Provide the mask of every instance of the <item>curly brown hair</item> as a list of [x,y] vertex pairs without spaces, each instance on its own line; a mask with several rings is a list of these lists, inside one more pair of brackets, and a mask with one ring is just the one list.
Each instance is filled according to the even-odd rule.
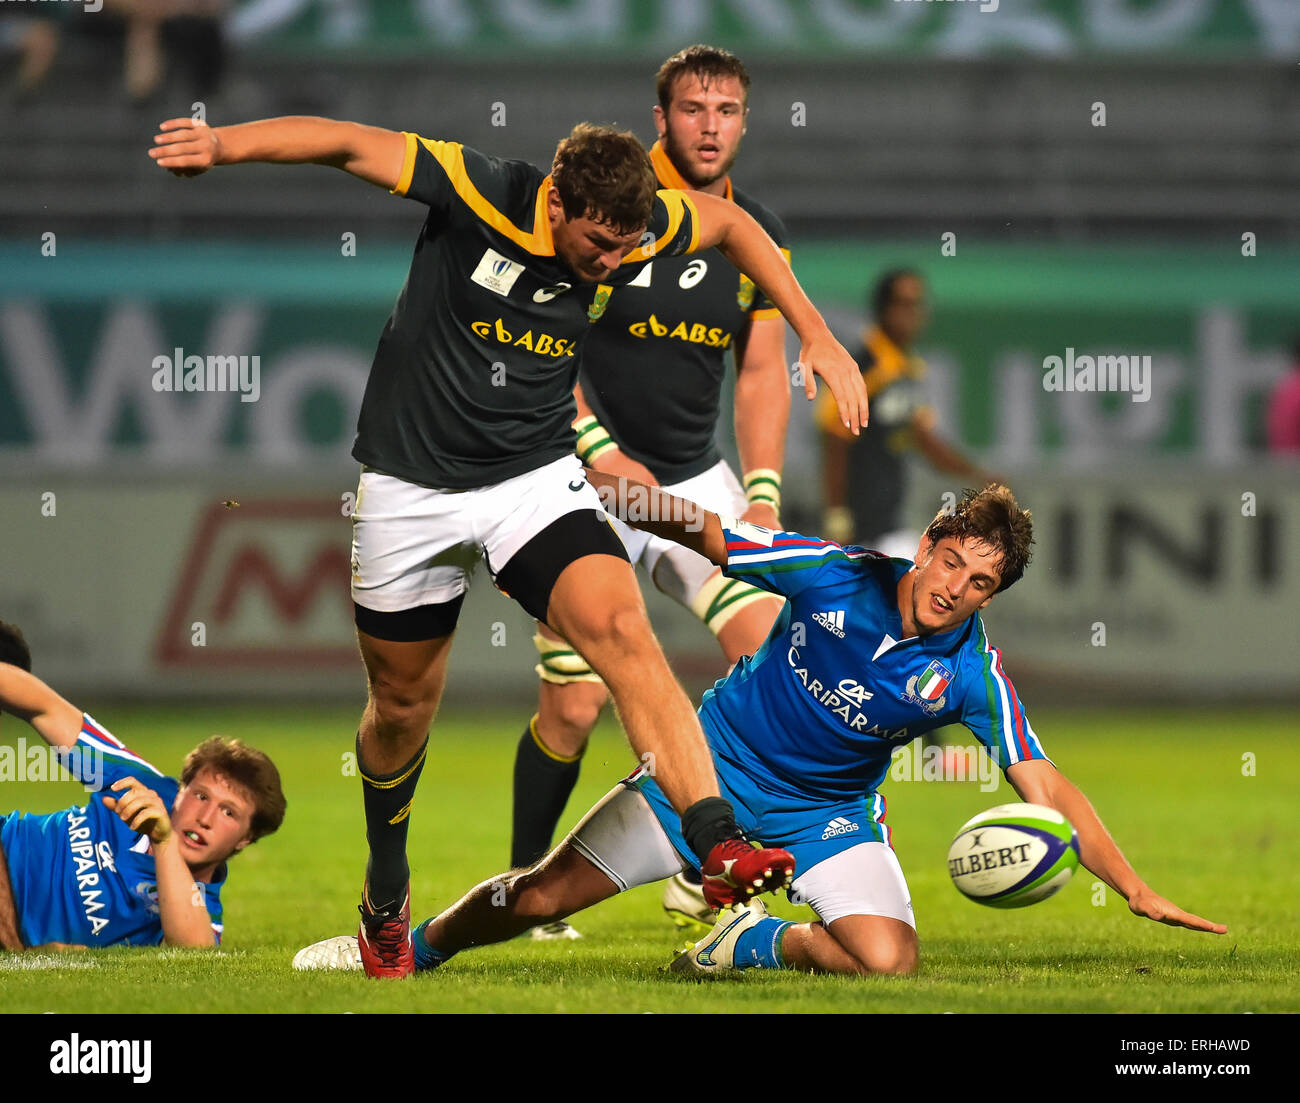
[[183,786],[188,786],[201,770],[209,767],[229,781],[247,790],[253,799],[254,809],[251,824],[251,842],[274,832],[283,822],[286,804],[277,768],[266,754],[235,739],[214,735],[198,745],[186,757],[180,779]]
[[558,192],[567,219],[588,217],[622,235],[645,229],[652,213],[658,183],[648,155],[635,133],[581,122],[557,146],[551,170],[552,183]]
[[926,528],[925,535],[934,544],[947,537],[962,540],[972,538],[1000,552],[1000,583],[995,593],[1005,590],[1021,578],[1031,558],[1030,547],[1033,543],[1031,512],[1020,507],[1012,491],[1003,484],[993,483],[978,491],[966,489],[961,500],[954,509],[941,510]]

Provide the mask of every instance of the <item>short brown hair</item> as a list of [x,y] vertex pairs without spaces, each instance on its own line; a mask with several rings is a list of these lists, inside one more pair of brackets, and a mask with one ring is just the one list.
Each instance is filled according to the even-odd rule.
[[701,44],[696,44],[680,51],[669,58],[661,65],[656,78],[656,91],[660,106],[666,113],[671,105],[673,89],[680,76],[695,76],[706,88],[711,81],[734,78],[741,84],[744,95],[743,99],[747,105],[750,83],[750,77],[743,63],[732,53],[724,49]]
[[552,182],[560,196],[566,219],[588,217],[609,227],[618,234],[628,234],[646,227],[652,212],[658,183],[647,153],[634,133],[581,122],[558,144],[551,170]]
[[994,483],[979,491],[967,489],[955,509],[940,511],[925,530],[925,536],[934,544],[947,537],[962,540],[972,538],[1000,552],[1000,583],[995,593],[1005,590],[1021,578],[1031,558],[1030,546],[1033,542],[1031,512],[1020,507],[1011,490],[1005,485]]
[[208,768],[248,791],[255,803],[251,823],[252,842],[273,832],[283,823],[286,807],[286,800],[282,791],[278,770],[266,754],[235,739],[214,735],[190,751],[185,760],[181,776],[181,784],[187,787],[201,770]]

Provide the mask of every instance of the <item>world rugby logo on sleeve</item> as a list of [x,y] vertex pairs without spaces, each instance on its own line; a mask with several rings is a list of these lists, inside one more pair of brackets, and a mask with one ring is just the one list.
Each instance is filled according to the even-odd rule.
[[524,266],[512,261],[490,248],[484,253],[470,278],[475,283],[503,296],[508,296],[515,283],[524,270]]

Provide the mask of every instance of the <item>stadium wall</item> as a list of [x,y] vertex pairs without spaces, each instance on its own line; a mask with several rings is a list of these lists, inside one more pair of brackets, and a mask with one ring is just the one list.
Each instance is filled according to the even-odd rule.
[[[349,258],[333,243],[293,249],[235,245],[164,248],[61,241],[57,260],[11,245],[0,248],[0,468],[4,473],[0,614],[28,627],[43,671],[73,692],[140,694],[363,694],[347,604],[347,499],[357,475],[347,453],[373,344],[406,270],[407,249],[362,246]],[[1300,254],[1273,251],[1246,258],[1235,241],[1213,248],[962,249],[946,258],[930,243],[797,245],[794,261],[805,284],[847,341],[857,332],[865,284],[886,264],[914,263],[931,277],[936,319],[923,345],[941,427],[1010,479],[1039,519],[1038,561],[1025,580],[992,608],[988,623],[1012,665],[1049,686],[1150,696],[1296,696],[1297,637],[1283,610],[1296,608],[1299,485],[1294,468],[1268,466],[1257,445],[1267,390],[1282,373],[1294,323],[1291,289],[1300,285]],[[531,632],[525,615],[480,580],[467,608],[453,663],[453,693],[527,696],[533,690]],[[1076,353],[1150,355],[1148,394],[1045,391],[1044,359]],[[155,389],[156,362],[192,355],[257,358],[257,393],[181,394]],[[811,532],[819,526],[816,445],[807,408],[796,394],[787,465],[785,521]],[[650,604],[678,669],[695,682],[717,675],[716,648],[693,620],[654,594]],[[953,487],[919,478],[910,515],[918,530]]]

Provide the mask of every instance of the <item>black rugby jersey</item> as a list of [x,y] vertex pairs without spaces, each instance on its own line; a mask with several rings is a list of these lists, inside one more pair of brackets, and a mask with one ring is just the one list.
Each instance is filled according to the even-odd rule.
[[[709,469],[723,456],[715,439],[727,353],[750,320],[780,316],[775,306],[715,248],[686,257],[658,256],[642,267],[636,278],[618,289],[581,351],[581,380],[585,397],[614,442],[630,457],[644,464],[662,484],[677,483]],[[726,196],[754,218],[789,258],[784,227],[777,217],[734,186],[728,177]],[[687,186],[658,142],[650,152],[661,186],[682,190]]]
[[[602,285],[584,282],[556,257],[546,208],[550,177],[527,162],[493,159],[456,143],[429,140],[407,132],[405,164],[394,192],[424,202],[430,209],[414,251],[408,276],[379,340],[362,401],[353,456],[368,467],[430,487],[461,489],[489,485],[542,466],[573,451],[574,390],[578,372],[577,349],[609,300],[613,288],[634,278],[652,250],[638,247]],[[678,191],[660,191],[648,227],[656,257],[690,251],[698,242],[698,218],[690,199]]]

